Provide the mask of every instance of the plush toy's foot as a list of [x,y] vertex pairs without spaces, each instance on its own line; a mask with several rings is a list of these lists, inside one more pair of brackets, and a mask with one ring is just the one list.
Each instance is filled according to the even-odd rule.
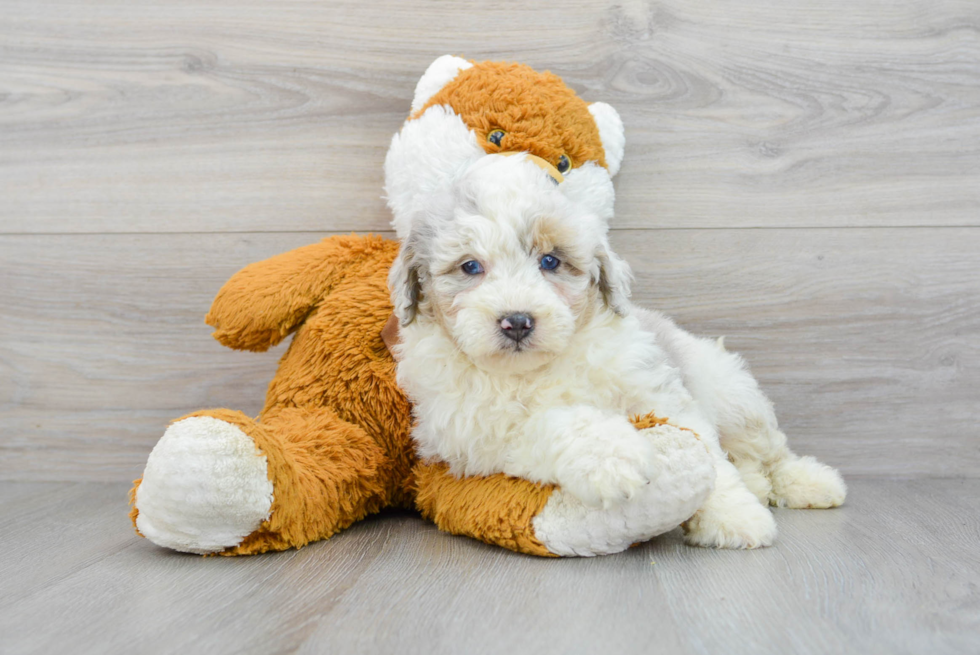
[[603,509],[587,507],[575,497],[556,489],[547,504],[533,520],[535,535],[550,552],[564,556],[591,556],[615,553],[675,528],[694,514],[712,491],[714,479],[714,461],[705,447],[692,432],[665,423],[641,430],[653,445],[657,454],[656,476],[628,501]]
[[235,425],[209,416],[195,416],[177,421],[168,428],[149,456],[142,480],[135,492],[136,528],[154,544],[180,551],[201,554],[218,552],[238,545],[269,517],[273,499],[273,485],[267,474],[268,460],[258,450],[252,438]]
[[837,507],[844,503],[846,495],[846,486],[838,471],[808,456],[800,457],[794,455],[778,461],[770,470],[772,489],[769,495],[769,501],[773,506],[792,508],[828,508]]
[[137,530],[156,544],[184,552],[240,555],[295,548],[328,537],[389,503],[397,481],[404,477],[376,442],[359,427],[344,421],[327,409],[282,408],[263,416],[261,424],[239,412],[223,409],[207,410],[179,420],[170,427],[151,454],[143,478],[134,487],[132,517]]

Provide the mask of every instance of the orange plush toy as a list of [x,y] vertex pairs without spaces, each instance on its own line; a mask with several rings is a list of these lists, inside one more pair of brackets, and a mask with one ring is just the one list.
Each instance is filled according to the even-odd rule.
[[[174,421],[158,442],[131,494],[133,520],[138,532],[160,546],[191,553],[237,555],[299,547],[331,536],[356,521],[387,507],[414,507],[444,530],[534,555],[592,555],[614,552],[673,528],[692,516],[712,488],[713,469],[706,451],[694,435],[652,415],[634,419],[635,424],[659,435],[662,474],[654,481],[656,501],[633,514],[596,509],[569,515],[559,489],[501,475],[479,478],[455,478],[443,463],[418,461],[410,438],[411,405],[395,382],[395,363],[382,336],[393,312],[386,278],[399,244],[376,236],[333,237],[246,267],[222,287],[206,319],[220,343],[236,349],[262,351],[295,334],[269,387],[264,408],[256,419],[230,409],[203,410]],[[442,57],[432,64],[418,84],[410,118],[394,138],[386,162],[386,189],[397,232],[406,235],[416,203],[477,157],[507,151],[527,153],[551,172],[567,194],[606,218],[612,215],[612,178],[623,153],[622,123],[609,105],[585,103],[557,77],[522,66]]]

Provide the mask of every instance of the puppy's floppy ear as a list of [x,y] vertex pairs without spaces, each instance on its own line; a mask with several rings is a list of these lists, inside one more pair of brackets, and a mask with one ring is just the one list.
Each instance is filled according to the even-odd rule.
[[422,264],[418,248],[418,238],[411,234],[403,243],[401,249],[390,270],[388,280],[394,312],[401,326],[407,326],[415,319],[421,296],[421,270]]
[[598,248],[596,254],[598,269],[594,280],[597,284],[606,305],[619,315],[624,317],[629,311],[629,299],[631,295],[631,283],[633,279],[632,271],[627,263],[609,248],[608,244],[604,238],[602,243]]

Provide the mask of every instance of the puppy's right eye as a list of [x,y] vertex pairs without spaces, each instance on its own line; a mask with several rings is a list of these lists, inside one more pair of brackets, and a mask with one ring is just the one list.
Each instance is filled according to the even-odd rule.
[[540,261],[540,266],[543,270],[552,271],[556,269],[561,263],[559,259],[552,255],[548,254],[543,256]]
[[483,267],[478,261],[474,260],[469,260],[461,265],[462,271],[468,275],[478,275],[484,271]]

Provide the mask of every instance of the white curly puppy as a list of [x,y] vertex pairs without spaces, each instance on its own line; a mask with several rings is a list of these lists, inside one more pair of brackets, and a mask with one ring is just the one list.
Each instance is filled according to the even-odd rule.
[[548,174],[523,157],[486,156],[465,171],[443,195],[434,195],[415,219],[390,276],[395,311],[402,325],[397,379],[415,403],[415,438],[420,456],[442,459],[459,475],[486,475],[499,472],[557,486],[587,506],[611,508],[639,497],[656,472],[656,453],[648,436],[631,425],[627,416],[654,412],[696,432],[715,456],[715,489],[686,527],[689,544],[747,549],[771,544],[776,535],[775,521],[766,506],[829,507],[842,504],[846,490],[839,473],[811,458],[801,458],[789,451],[770,404],[738,356],[725,351],[720,343],[692,337],[664,316],[629,304],[631,274],[628,265],[609,249],[605,221],[567,198]]

